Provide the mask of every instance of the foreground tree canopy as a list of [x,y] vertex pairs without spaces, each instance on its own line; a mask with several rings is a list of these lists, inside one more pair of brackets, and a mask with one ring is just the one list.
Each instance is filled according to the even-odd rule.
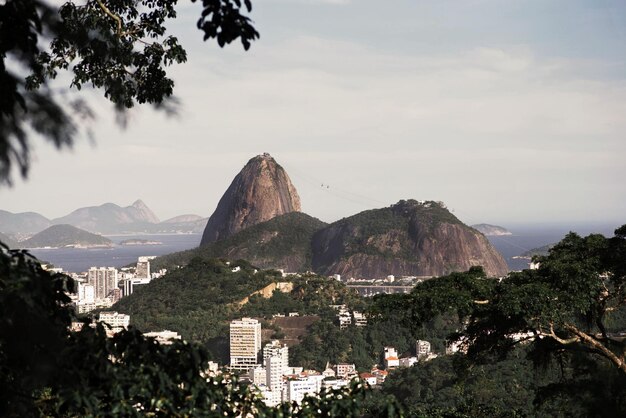
[[383,295],[376,297],[374,313],[387,318],[402,318],[407,325],[415,328],[441,313],[456,313],[465,326],[450,338],[467,351],[469,358],[479,361],[484,355],[505,354],[521,343],[531,343],[531,355],[539,362],[567,352],[582,353],[603,358],[626,375],[626,339],[617,331],[626,331],[626,225],[616,230],[613,238],[595,234],[583,238],[572,232],[551,249],[548,256],[535,258],[540,268],[513,273],[501,280],[488,279],[481,268],[474,268],[465,273],[456,273],[420,284],[408,295]]
[[[103,326],[85,326],[78,333],[69,330],[73,315],[66,292],[72,290],[74,283],[69,277],[43,270],[38,262],[26,252],[0,246],[0,417],[59,416],[139,417],[144,416],[177,417],[222,417],[227,416],[290,417],[355,417],[364,415],[365,385],[357,381],[349,388],[325,391],[318,397],[308,397],[299,405],[285,404],[269,409],[249,387],[229,378],[207,376],[208,358],[206,351],[200,346],[180,341],[164,346],[132,329],[118,333],[112,338],[107,338]],[[392,403],[378,410],[377,416],[397,416]]]
[[[71,145],[79,132],[83,121],[93,116],[83,98],[67,98],[66,89],[50,89],[49,81],[61,73],[68,73],[72,87],[79,90],[84,86],[97,88],[120,110],[133,107],[135,103],[148,103],[162,107],[167,104],[166,100],[172,96],[174,83],[167,75],[165,68],[171,64],[186,62],[186,54],[176,37],[167,34],[165,25],[168,20],[176,18],[175,6],[178,0],[100,0],[68,1],[59,8],[41,0],[7,0],[0,3],[0,183],[11,183],[11,167],[16,164],[22,176],[26,176],[29,165],[30,134],[37,133],[58,147]],[[244,13],[252,8],[250,0],[202,0],[201,12],[197,25],[204,34],[204,39],[215,39],[221,47],[239,39],[246,50],[260,36]]]

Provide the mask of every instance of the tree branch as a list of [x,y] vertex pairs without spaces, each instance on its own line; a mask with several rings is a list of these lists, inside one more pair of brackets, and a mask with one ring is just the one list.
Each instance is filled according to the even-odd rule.
[[547,336],[552,338],[561,344],[566,345],[579,341],[580,339],[578,336],[567,339],[563,339],[557,336],[554,331],[554,327],[552,322],[550,322],[550,333],[543,333],[544,336]]
[[120,37],[122,36],[122,19],[118,16],[112,13],[109,9],[102,1],[103,0],[96,0],[101,9],[109,16],[116,21],[117,25],[117,36]]
[[598,351],[600,355],[604,356],[617,366],[622,372],[626,373],[626,363],[623,358],[619,357],[609,349],[601,343],[587,334],[581,331],[573,325],[569,324],[565,324],[564,327],[575,335],[581,340],[583,344],[587,344]]

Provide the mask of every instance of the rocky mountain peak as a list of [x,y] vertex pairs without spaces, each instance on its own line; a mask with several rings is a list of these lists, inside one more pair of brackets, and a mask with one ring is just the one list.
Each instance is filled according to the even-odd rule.
[[160,221],[159,219],[145,203],[141,199],[137,199],[130,207],[136,210],[138,219],[146,222],[153,223],[159,223]]
[[271,219],[279,215],[301,210],[300,198],[287,173],[267,152],[252,158],[235,177],[219,202],[216,209],[209,219],[202,238],[201,245],[205,245],[227,237],[245,228]]

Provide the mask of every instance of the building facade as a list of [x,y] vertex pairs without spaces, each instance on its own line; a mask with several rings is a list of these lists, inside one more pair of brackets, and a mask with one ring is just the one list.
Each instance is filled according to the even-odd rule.
[[95,299],[102,299],[107,298],[112,291],[118,287],[118,270],[112,267],[91,267],[88,272],[87,283],[93,286],[95,291]]
[[249,318],[243,318],[240,320],[233,320],[230,325],[230,366],[231,370],[247,371],[252,368],[258,366],[258,356],[261,349],[261,325],[258,320]]

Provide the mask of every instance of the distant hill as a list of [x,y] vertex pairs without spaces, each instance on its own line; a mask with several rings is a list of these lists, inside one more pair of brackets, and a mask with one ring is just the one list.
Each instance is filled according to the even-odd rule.
[[225,239],[195,249],[167,255],[158,258],[152,263],[159,268],[164,267],[169,268],[173,266],[185,264],[194,257],[211,258],[244,259],[261,268],[280,268],[290,272],[300,272],[311,270],[311,262],[312,258],[311,243],[313,234],[327,225],[323,222],[306,214],[299,212],[291,212],[274,218],[268,221],[244,229]]
[[494,225],[486,224],[478,224],[470,226],[487,236],[503,236],[512,235],[512,233],[503,227]]
[[167,224],[186,223],[200,221],[203,219],[201,216],[192,214],[187,214],[185,215],[181,215],[162,221],[161,224]]
[[549,244],[526,251],[519,256],[517,257],[522,258],[531,258],[534,256],[547,256],[549,252],[549,250],[556,244],[552,243],[554,244]]
[[197,215],[181,215],[147,227],[147,231],[154,233],[202,233],[206,226],[209,218],[204,218]]
[[159,220],[143,201],[138,200],[128,207],[121,207],[112,203],[106,203],[102,205],[82,208],[78,209],[63,217],[51,220],[55,224],[69,224],[91,232],[109,234],[131,232],[138,232],[147,231],[155,224],[159,223]]
[[464,224],[445,208],[442,202],[403,200],[386,208],[365,211],[333,223],[315,234],[313,241],[313,270],[319,274],[340,274],[345,277],[377,278],[389,275],[404,276],[440,276],[455,271],[464,271],[475,265],[483,266],[489,276],[503,276],[509,271],[504,259],[482,234]]
[[29,239],[21,242],[17,245],[24,248],[56,247],[77,246],[87,247],[96,246],[110,246],[114,243],[107,238],[82,230],[71,225],[65,225],[54,225],[36,234]]
[[13,248],[17,248],[18,244],[17,241],[8,236],[7,235],[0,232],[0,242],[4,243],[6,245],[10,248],[13,249]]
[[47,218],[39,214],[34,212],[12,213],[4,210],[0,210],[0,231],[6,234],[19,234],[28,236],[41,231],[52,225],[52,222]]
[[65,216],[50,220],[42,215],[32,212],[16,213],[0,210],[0,231],[6,234],[14,235],[18,239],[26,239],[54,224],[69,224],[93,233],[108,234],[137,234],[146,233],[150,234],[163,233],[203,233],[209,218],[190,214],[178,216],[160,222],[154,213],[141,200],[137,200],[131,206],[123,207],[109,202],[99,206],[86,207],[77,209]]

